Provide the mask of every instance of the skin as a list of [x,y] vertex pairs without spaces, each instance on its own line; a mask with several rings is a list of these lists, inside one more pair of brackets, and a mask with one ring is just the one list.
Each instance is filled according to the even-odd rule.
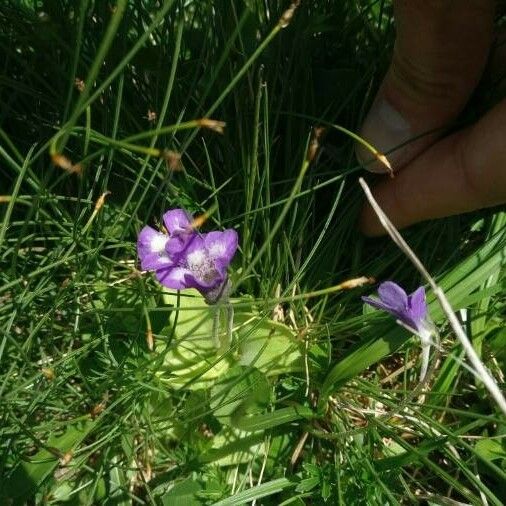
[[[501,101],[475,124],[463,130],[445,135],[444,128],[452,124],[465,106],[479,81],[487,64],[494,39],[494,19],[495,1],[489,0],[395,0],[394,7],[397,31],[397,37],[391,64],[362,129],[361,135],[381,150],[394,148],[404,141],[407,127],[410,138],[438,128],[439,134],[425,135],[419,140],[387,155],[397,173],[393,179],[387,177],[374,188],[374,194],[380,205],[395,224],[400,228],[428,219],[439,218],[506,203],[506,99]],[[384,233],[371,208],[365,204],[361,216],[361,229],[366,235],[373,236]],[[384,119],[378,112],[379,104],[386,104],[395,111],[394,120],[400,119],[401,129],[393,133],[386,143]],[[365,166],[376,173],[384,170],[380,165],[374,162]],[[498,64],[504,73],[506,57],[503,53]],[[368,163],[363,154],[357,149],[357,155],[363,163]]]

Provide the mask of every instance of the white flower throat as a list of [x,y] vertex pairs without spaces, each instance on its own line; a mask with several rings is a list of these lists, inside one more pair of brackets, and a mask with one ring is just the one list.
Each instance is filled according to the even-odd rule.
[[162,234],[157,234],[151,239],[150,244],[151,251],[154,253],[160,253],[165,251],[165,246],[168,240],[166,236]]
[[203,250],[196,250],[187,255],[186,262],[189,270],[190,270],[199,278],[207,282],[211,282],[219,276],[219,275],[209,254]]

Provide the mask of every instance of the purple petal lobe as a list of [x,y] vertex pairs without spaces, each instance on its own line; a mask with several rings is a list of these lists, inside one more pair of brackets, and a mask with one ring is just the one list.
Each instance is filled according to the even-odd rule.
[[166,212],[163,216],[163,220],[166,228],[170,235],[183,232],[189,229],[191,224],[192,217],[185,210],[181,209],[174,209]]
[[198,289],[204,293],[214,288],[224,282],[224,277],[223,273],[213,267],[207,271],[203,273],[193,273],[195,283],[194,287]]
[[408,303],[411,317],[413,321],[418,323],[422,321],[426,318],[427,313],[427,309],[425,291],[424,287],[422,286],[412,293],[408,298]]
[[186,260],[190,255],[197,260],[201,258],[209,256],[206,249],[204,239],[202,235],[194,233],[191,238],[184,253]]
[[[159,282],[166,287],[179,290],[192,287],[191,282],[192,281],[187,278],[191,277],[191,273],[188,269],[181,267],[169,267],[164,269],[160,269],[156,271],[156,276]],[[189,285],[188,281],[190,281]]]
[[141,261],[141,268],[144,270],[154,270],[171,264],[171,261],[165,249],[168,240],[168,236],[155,230],[147,225],[141,231],[138,237],[137,248],[139,257]]
[[193,239],[199,235],[193,230],[189,229],[174,235],[167,241],[166,246],[166,250],[170,257],[176,259],[181,255],[182,255]]
[[400,313],[404,313],[408,307],[408,298],[406,293],[400,286],[393,282],[388,281],[381,284],[378,289],[378,293],[381,301],[393,311]]
[[378,292],[381,300],[373,299],[369,297],[362,297],[363,301],[374,307],[385,311],[389,313],[411,329],[419,332],[423,329],[426,323],[427,309],[425,298],[425,292],[423,286],[408,296],[400,286],[393,282],[385,282],[380,285]]
[[214,260],[219,260],[219,262],[228,267],[238,247],[238,235],[236,231],[231,229],[228,229],[224,231],[216,231],[205,234],[204,238],[205,246],[209,253],[210,258]]
[[141,270],[155,271],[159,269],[164,269],[170,267],[174,265],[170,257],[165,253],[161,254],[156,254],[146,255],[141,261]]
[[363,296],[364,297],[361,297],[364,302],[377,309],[383,310],[391,314],[393,314],[393,312],[389,306],[377,299]]
[[223,281],[224,274],[210,255],[206,247],[204,238],[200,236],[195,236],[191,241],[184,252],[184,262],[186,266],[191,272],[197,282],[204,288],[212,288]]
[[138,246],[139,256],[146,254],[160,253],[164,251],[166,243],[170,237],[162,233],[157,231],[151,227],[145,226],[141,231],[138,237]]

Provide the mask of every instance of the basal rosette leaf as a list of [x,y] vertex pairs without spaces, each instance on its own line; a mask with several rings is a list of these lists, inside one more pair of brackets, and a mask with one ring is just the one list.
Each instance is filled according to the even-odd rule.
[[[302,357],[299,344],[293,331],[285,325],[274,322],[257,314],[239,309],[235,311],[233,322],[233,335],[231,347],[227,341],[227,310],[225,305],[207,306],[204,299],[196,290],[188,290],[183,293],[165,292],[164,303],[174,308],[171,312],[170,320],[161,333],[167,336],[172,336],[168,348],[160,341],[156,351],[164,354],[163,365],[159,376],[173,387],[194,389],[205,388],[221,377],[234,365],[254,366],[267,376],[302,369]],[[214,322],[218,310],[218,325]],[[217,340],[222,343],[217,347]]]
[[234,317],[236,333],[238,338],[239,364],[247,366],[254,366],[268,376],[273,376],[292,371],[302,370],[302,356],[299,343],[296,338],[295,332],[285,325],[260,316],[253,313],[239,312]]

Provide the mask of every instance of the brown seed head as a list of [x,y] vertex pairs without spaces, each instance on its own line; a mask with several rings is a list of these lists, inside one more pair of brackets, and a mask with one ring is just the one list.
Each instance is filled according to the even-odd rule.
[[43,367],[41,370],[41,372],[48,381],[50,381],[54,380],[55,376],[55,374],[54,369],[50,368]]
[[169,169],[173,171],[181,171],[183,168],[181,162],[181,154],[171,150],[164,149],[161,154],[165,160]]
[[362,276],[362,277],[350,279],[343,282],[338,286],[342,289],[351,289],[362,286],[367,284],[371,284],[375,283],[376,280],[372,277],[368,277]]
[[79,78],[75,78],[74,83],[74,84],[76,88],[79,92],[83,92],[85,88],[85,84],[83,80]]
[[65,466],[71,461],[73,456],[73,452],[70,450],[64,454],[60,457],[59,462],[60,466]]
[[389,161],[385,155],[383,153],[376,151],[374,154],[377,159],[387,168],[388,173],[391,178],[394,178],[394,172],[392,167]]
[[320,144],[320,138],[326,130],[322,127],[313,127],[312,137],[309,144],[307,155],[307,161],[312,162],[316,155],[318,151]]
[[149,351],[153,351],[154,347],[154,338],[153,334],[152,329],[148,328],[146,332],[146,340],[147,346]]
[[65,156],[59,153],[55,153],[51,155],[52,163],[56,166],[70,173],[75,173],[79,175],[82,173],[82,166],[79,164],[72,164],[71,160]]
[[191,228],[194,229],[200,228],[206,222],[209,217],[209,213],[204,213],[195,217],[190,225]]
[[289,8],[284,12],[278,22],[278,26],[282,28],[286,28],[290,23],[294,15],[296,10],[300,4],[300,0],[296,0],[294,1],[293,1]]
[[147,113],[147,118],[149,122],[155,122],[157,119],[157,115],[156,111],[149,109]]
[[227,124],[225,122],[212,119],[208,118],[203,118],[197,121],[199,126],[205,128],[207,128],[221,134],[225,133],[224,132],[224,128]]
[[95,204],[95,210],[98,211],[102,208],[105,203],[105,198],[111,193],[110,191],[106,191],[98,198]]
[[100,415],[104,410],[106,406],[106,401],[104,400],[97,404],[92,407],[90,411],[90,415],[93,419]]

